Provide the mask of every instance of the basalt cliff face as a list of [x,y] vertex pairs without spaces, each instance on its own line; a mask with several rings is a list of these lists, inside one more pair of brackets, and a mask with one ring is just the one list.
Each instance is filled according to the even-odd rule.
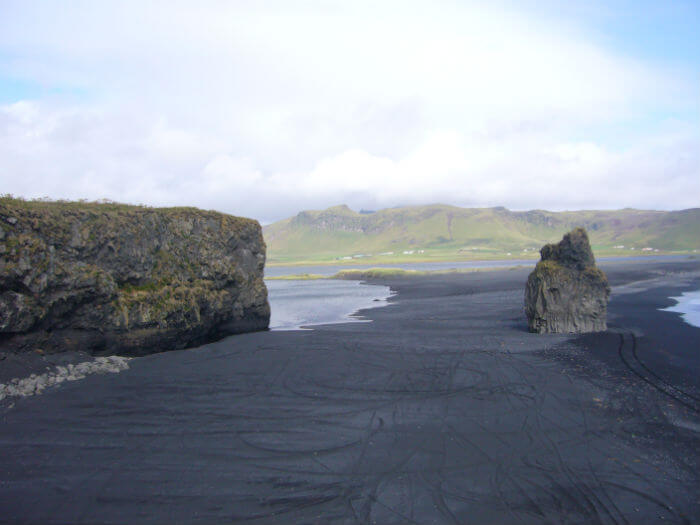
[[0,349],[8,351],[42,350],[46,352],[81,350],[97,354],[141,355],[205,343],[230,334],[267,329],[270,311],[263,277],[265,246],[258,221],[190,208],[159,209],[115,204],[40,202],[1,198],[0,203]]
[[564,236],[559,244],[547,244],[540,251],[541,259],[528,278],[525,294],[525,310],[530,331],[540,333],[580,333],[606,330],[606,314],[610,288],[605,274],[595,266],[595,261],[586,231],[582,228],[576,228]]

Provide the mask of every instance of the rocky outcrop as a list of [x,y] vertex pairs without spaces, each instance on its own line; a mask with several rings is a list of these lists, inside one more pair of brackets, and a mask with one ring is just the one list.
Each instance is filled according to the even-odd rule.
[[565,235],[559,244],[546,244],[540,251],[541,257],[533,272],[529,275],[525,292],[525,310],[530,331],[540,333],[580,333],[606,330],[606,312],[610,289],[605,274],[595,266],[595,261],[586,231],[582,228],[576,228]]
[[80,350],[98,354],[140,355],[201,344],[231,334],[268,328],[270,312],[263,277],[265,250],[261,229],[257,221],[191,208],[151,208],[108,203],[39,202],[0,198],[0,349],[17,351],[41,349],[46,352]]

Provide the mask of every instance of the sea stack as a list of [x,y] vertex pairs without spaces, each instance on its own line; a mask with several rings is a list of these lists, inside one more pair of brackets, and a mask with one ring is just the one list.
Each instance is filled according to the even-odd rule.
[[610,290],[606,275],[596,265],[586,230],[579,227],[566,234],[558,244],[547,244],[540,250],[541,258],[534,270],[528,277],[525,293],[525,310],[530,331],[538,333],[583,333],[607,330],[606,319],[607,306]]
[[4,197],[0,199],[0,350],[17,352],[38,350],[53,352],[79,350],[97,354],[141,355],[202,344],[231,334],[267,329],[270,312],[263,276],[266,249],[258,221],[192,208],[154,208],[108,203],[25,201]]

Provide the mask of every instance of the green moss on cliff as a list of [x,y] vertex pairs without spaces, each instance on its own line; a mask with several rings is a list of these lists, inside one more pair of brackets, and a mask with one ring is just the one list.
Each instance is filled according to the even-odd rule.
[[542,260],[538,262],[533,271],[534,276],[542,279],[549,276],[560,276],[564,274],[567,269],[555,261],[550,259],[546,260]]
[[140,292],[154,292],[160,289],[169,283],[161,281],[162,282],[156,282],[150,281],[146,283],[141,285],[134,285],[129,283],[125,283],[119,286],[119,290],[121,294],[128,295],[134,295]]
[[[146,218],[155,214],[173,219],[207,219],[218,229],[224,229],[230,234],[242,234],[253,224],[258,224],[254,220],[191,207],[168,207],[158,208],[141,205],[126,204],[109,201],[69,201],[27,200],[7,194],[0,196],[0,216],[13,217],[18,214],[25,218],[32,229],[44,231],[48,228],[56,228],[62,232],[67,229],[67,219],[74,218],[86,223],[81,237],[96,237],[99,228],[105,227],[111,232],[126,224],[130,224],[135,216]],[[187,230],[189,226],[185,225],[181,233]]]
[[539,261],[531,275],[533,278],[543,282],[554,282],[563,283],[575,280],[583,280],[591,284],[600,283],[607,286],[607,278],[604,272],[596,267],[587,267],[580,271],[575,270],[562,265],[553,260]]
[[156,208],[145,205],[135,205],[115,202],[110,200],[90,201],[83,199],[78,201],[35,199],[25,199],[21,197],[16,197],[10,194],[0,195],[0,206],[4,206],[38,212],[49,210],[74,211],[78,212],[93,211],[98,213],[120,211],[149,210],[157,210],[167,212],[172,212],[185,211],[189,213],[198,212],[207,213],[209,212],[192,207],[176,207]]
[[582,277],[591,282],[603,282],[607,283],[607,277],[603,271],[596,267],[586,267],[582,273]]
[[[154,208],[113,203],[28,201],[3,195],[0,199],[0,286],[35,298],[44,306],[38,320],[44,326],[73,326],[100,334],[110,331],[168,329],[182,335],[181,344],[221,322],[230,323],[236,316],[251,315],[256,321],[241,326],[264,326],[269,314],[262,274],[265,257],[265,246],[258,221],[192,208]],[[25,330],[15,323],[15,329],[8,324],[6,331]],[[136,345],[138,339],[135,335],[127,344]]]

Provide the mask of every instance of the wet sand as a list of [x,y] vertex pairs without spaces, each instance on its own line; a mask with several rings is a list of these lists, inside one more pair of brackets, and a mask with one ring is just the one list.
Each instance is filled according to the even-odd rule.
[[657,311],[673,303],[666,298],[700,287],[700,262],[604,264],[613,288],[608,332],[583,336],[528,334],[521,307],[528,269],[382,281],[398,292],[390,306],[363,312],[373,323],[327,325],[311,331],[250,333],[196,349],[136,358],[122,374],[90,377],[18,402],[0,415],[0,522],[86,523],[697,523],[700,515],[698,463],[700,458],[700,329],[684,323],[677,313]]

